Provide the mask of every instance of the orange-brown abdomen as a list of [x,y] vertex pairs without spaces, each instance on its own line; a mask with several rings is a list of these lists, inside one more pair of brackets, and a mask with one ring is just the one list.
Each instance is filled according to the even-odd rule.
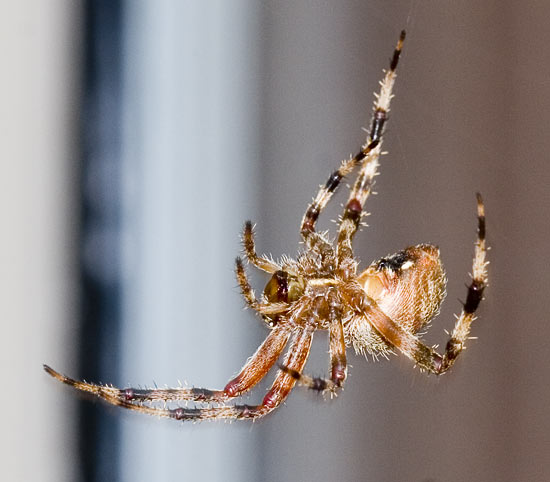
[[358,281],[368,295],[386,315],[411,333],[415,333],[436,315],[445,296],[446,280],[444,271],[440,260],[439,249],[431,245],[423,244],[411,247],[373,263],[359,275]]

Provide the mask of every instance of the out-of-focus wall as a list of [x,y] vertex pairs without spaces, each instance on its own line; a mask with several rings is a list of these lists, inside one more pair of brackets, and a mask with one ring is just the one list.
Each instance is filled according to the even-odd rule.
[[42,363],[47,362],[57,367],[68,367],[73,359],[74,336],[75,290],[76,173],[78,158],[76,154],[80,25],[80,1],[53,1],[3,2],[0,7],[0,186],[0,331],[1,335],[0,362],[2,368],[0,404],[0,461],[2,481],[75,481],[74,450],[75,445],[74,400],[53,384],[42,370]]

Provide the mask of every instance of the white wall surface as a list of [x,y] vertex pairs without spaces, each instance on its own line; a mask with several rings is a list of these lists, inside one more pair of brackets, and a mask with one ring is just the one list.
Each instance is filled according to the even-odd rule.
[[41,368],[46,361],[56,367],[68,366],[74,355],[75,288],[76,170],[77,112],[80,28],[80,1],[49,1],[1,2],[0,7],[0,221],[2,231],[0,237],[0,354],[2,394],[0,398],[0,461],[2,481],[75,481],[74,455],[76,428],[73,416],[76,400],[54,385]]

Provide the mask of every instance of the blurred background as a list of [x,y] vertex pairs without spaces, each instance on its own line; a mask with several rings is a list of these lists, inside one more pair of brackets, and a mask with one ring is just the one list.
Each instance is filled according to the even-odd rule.
[[[550,434],[548,366],[549,206],[550,4],[546,2],[478,1],[216,1],[30,0],[0,5],[0,126],[0,217],[2,221],[0,297],[2,383],[0,432],[2,479],[12,481],[134,481],[158,480],[295,481],[550,481]],[[221,388],[265,338],[266,330],[244,305],[234,280],[233,265],[244,220],[256,221],[259,252],[295,255],[299,243],[298,226],[308,202],[340,160],[359,149],[369,125],[373,93],[403,27],[408,33],[385,139],[385,150],[375,196],[369,200],[369,227],[357,235],[355,247],[364,264],[411,244],[429,242],[440,245],[449,280],[447,300],[425,339],[443,345],[466,293],[475,236],[475,191],[485,195],[490,256],[490,283],[470,345],[451,373],[439,379],[422,375],[403,356],[375,364],[349,352],[350,372],[344,393],[328,402],[298,387],[285,405],[261,422],[184,424],[137,415],[82,397],[43,374],[42,362],[77,378],[126,386],[178,385],[178,380],[197,386]],[[327,364],[327,334],[317,335],[307,372],[324,374]],[[342,191],[319,224],[330,229],[344,199]],[[263,397],[265,383],[245,400],[254,404]],[[252,272],[255,289],[264,289],[265,275]]]

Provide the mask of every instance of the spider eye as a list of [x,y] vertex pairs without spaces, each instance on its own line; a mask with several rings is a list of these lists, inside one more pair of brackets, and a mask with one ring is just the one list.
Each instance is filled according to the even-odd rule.
[[300,298],[304,291],[305,284],[302,279],[290,275],[284,271],[280,270],[275,272],[267,284],[264,290],[264,294],[268,302],[281,302],[288,303],[293,302]]

